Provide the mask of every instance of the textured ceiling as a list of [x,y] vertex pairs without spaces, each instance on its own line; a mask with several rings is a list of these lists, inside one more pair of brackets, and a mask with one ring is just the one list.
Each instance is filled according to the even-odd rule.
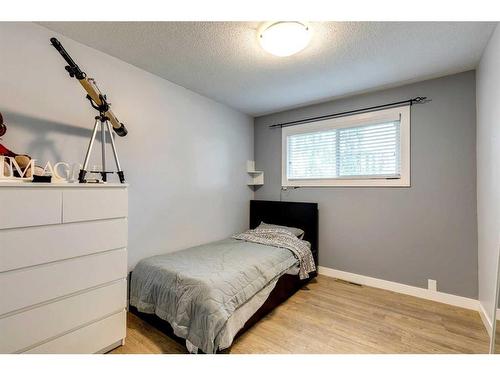
[[375,22],[310,22],[313,33],[311,44],[299,54],[285,58],[274,57],[261,49],[256,36],[260,22],[44,22],[40,24],[75,40],[116,57],[182,86],[226,104],[241,111],[255,116],[342,96],[463,71],[475,68],[496,23],[410,22],[385,23]]

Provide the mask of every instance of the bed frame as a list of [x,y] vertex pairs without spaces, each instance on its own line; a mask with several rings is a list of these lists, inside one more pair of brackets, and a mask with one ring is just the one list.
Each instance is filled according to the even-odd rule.
[[[250,229],[254,229],[262,222],[299,228],[303,229],[305,233],[303,239],[311,243],[311,248],[316,266],[318,266],[318,203],[291,202],[256,200],[250,200]],[[272,310],[291,296],[316,276],[318,272],[313,272],[307,280],[300,280],[299,275],[290,275],[286,274],[280,277],[276,285],[265,302],[250,318],[238,333],[235,338],[241,335]],[[133,313],[154,326],[181,344],[185,346],[185,340],[174,335],[173,330],[169,323],[152,314],[141,313],[134,307],[130,305],[129,309]]]

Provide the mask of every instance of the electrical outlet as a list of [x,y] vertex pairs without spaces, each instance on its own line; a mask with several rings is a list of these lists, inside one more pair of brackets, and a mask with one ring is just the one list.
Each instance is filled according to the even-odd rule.
[[437,291],[437,281],[432,279],[428,279],[428,289],[433,291]]

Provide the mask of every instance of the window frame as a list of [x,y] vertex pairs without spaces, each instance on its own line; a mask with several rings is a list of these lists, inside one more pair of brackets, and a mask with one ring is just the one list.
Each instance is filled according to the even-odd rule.
[[[411,142],[410,135],[411,131],[410,122],[410,105],[398,107],[324,120],[292,126],[282,128],[282,162],[281,166],[282,178],[282,187],[410,187],[410,153]],[[379,176],[367,177],[363,176],[355,177],[344,177],[317,179],[288,179],[287,172],[288,158],[287,141],[287,137],[291,135],[309,133],[334,129],[360,126],[374,122],[392,119],[400,117],[400,178]]]

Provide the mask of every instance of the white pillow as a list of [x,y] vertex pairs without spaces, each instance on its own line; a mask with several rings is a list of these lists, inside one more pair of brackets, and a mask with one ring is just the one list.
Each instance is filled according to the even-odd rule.
[[303,239],[304,234],[304,230],[300,229],[301,228],[290,227],[272,224],[268,224],[263,222],[261,222],[261,224],[257,227],[261,229],[270,228],[279,228],[287,230],[293,234],[300,239]]

